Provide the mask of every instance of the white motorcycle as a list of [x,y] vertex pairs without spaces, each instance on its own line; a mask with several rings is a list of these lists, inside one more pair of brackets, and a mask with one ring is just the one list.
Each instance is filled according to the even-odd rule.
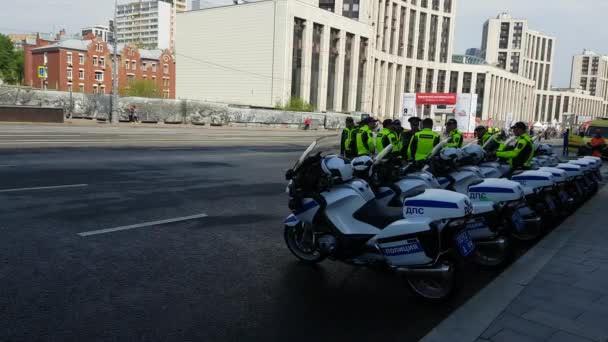
[[287,171],[289,206],[292,212],[284,222],[284,237],[288,248],[297,258],[306,263],[315,264],[327,258],[359,266],[386,268],[405,275],[410,289],[417,295],[429,300],[438,301],[447,298],[455,289],[459,261],[473,254],[475,247],[465,228],[473,209],[470,200],[464,195],[442,190],[428,190],[421,194],[405,200],[399,215],[387,216],[383,214],[369,185],[365,181],[353,178],[353,169],[349,162],[335,155],[323,155],[321,151],[313,153],[313,149],[322,143],[316,140],[303,154],[293,168]]

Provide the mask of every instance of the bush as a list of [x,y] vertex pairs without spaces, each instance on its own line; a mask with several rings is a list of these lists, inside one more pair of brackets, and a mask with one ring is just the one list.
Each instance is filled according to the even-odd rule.
[[119,89],[119,95],[122,96],[144,97],[151,98],[160,98],[162,94],[156,82],[152,80],[136,80],[131,82],[125,87]]
[[277,109],[279,109],[289,111],[306,112],[310,112],[314,111],[314,106],[300,98],[290,98],[286,105],[277,104]]

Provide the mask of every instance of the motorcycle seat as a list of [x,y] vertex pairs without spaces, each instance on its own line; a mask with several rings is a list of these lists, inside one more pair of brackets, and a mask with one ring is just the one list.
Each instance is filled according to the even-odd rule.
[[353,216],[357,220],[368,224],[382,230],[393,223],[404,218],[402,208],[383,208],[376,200],[372,200],[355,212]]

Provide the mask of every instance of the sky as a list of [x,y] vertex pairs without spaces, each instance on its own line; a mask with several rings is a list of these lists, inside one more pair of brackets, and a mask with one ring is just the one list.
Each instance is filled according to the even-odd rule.
[[[603,46],[608,40],[608,31],[600,28],[608,9],[608,1],[603,0],[457,0],[456,39],[455,53],[463,53],[468,47],[480,47],[482,27],[485,20],[502,12],[507,12],[517,18],[527,18],[531,29],[557,37],[556,57],[552,84],[557,87],[565,87],[569,86],[570,68],[572,55],[580,53],[585,47],[601,53],[608,53],[608,47]],[[65,27],[69,33],[77,33],[81,28],[98,24],[106,24],[113,15],[113,0],[20,0],[11,2],[10,6],[2,6],[0,13],[0,33],[43,32],[55,32]],[[224,0],[208,0],[204,2],[224,1]]]

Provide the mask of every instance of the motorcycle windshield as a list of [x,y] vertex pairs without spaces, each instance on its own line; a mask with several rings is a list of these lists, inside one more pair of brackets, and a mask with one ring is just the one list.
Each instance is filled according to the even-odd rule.
[[311,143],[296,162],[292,169],[296,171],[309,156],[313,156],[319,153],[326,155],[339,154],[340,150],[341,135],[329,135],[317,139]]

